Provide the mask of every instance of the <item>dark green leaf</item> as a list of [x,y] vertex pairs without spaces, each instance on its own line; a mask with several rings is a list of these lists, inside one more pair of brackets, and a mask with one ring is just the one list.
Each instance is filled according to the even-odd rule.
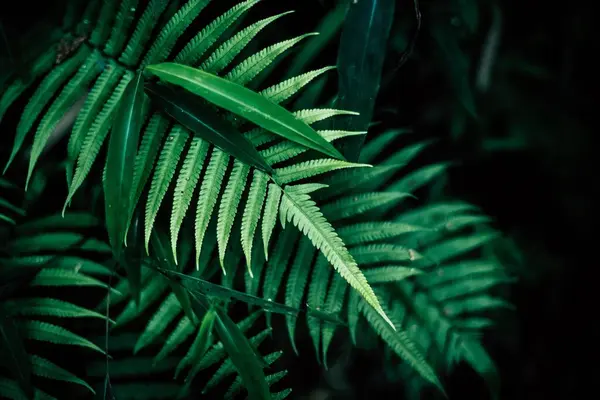
[[243,117],[269,131],[279,135],[287,139],[335,158],[344,159],[340,152],[314,130],[287,110],[255,92],[235,83],[195,68],[174,63],[163,63],[148,66],[145,71],[165,81],[182,87],[216,105]]
[[216,307],[217,316],[215,323],[216,330],[226,351],[239,374],[248,392],[248,398],[251,400],[270,400],[271,398],[269,387],[266,381],[263,369],[264,362],[240,329],[231,319],[221,307]]
[[[169,249],[169,244],[168,237],[159,230],[154,230],[151,239],[152,246],[159,263],[163,269],[170,271],[176,271],[177,269],[172,253]],[[179,283],[167,278],[167,280],[171,288],[181,305],[187,317],[192,321],[196,321],[195,315],[192,310],[189,295],[186,289],[179,284]]]
[[[251,295],[219,285],[215,284],[199,278],[168,270],[163,272],[167,275],[181,279],[183,285],[192,293],[227,300],[233,299],[260,307],[267,312],[296,316],[303,311],[299,309]],[[343,322],[335,315],[312,309],[307,309],[306,312],[312,316],[327,321],[340,324]]]
[[[110,240],[116,260],[121,261],[126,230],[127,217],[131,209],[130,204],[132,200],[130,194],[133,183],[134,162],[138,147],[139,137],[143,116],[144,93],[143,88],[143,76],[140,72],[128,85],[121,99],[113,124],[109,142],[106,167],[105,200],[106,223]],[[137,293],[136,299],[139,298],[138,278],[140,274],[140,263],[126,262],[125,266],[133,293]]]
[[[367,131],[372,118],[375,102],[379,89],[383,65],[386,53],[386,48],[391,27],[394,18],[395,0],[362,0],[351,5],[345,20],[339,49],[337,65],[339,77],[339,93],[336,108],[357,111],[359,115],[337,119],[334,125],[334,129],[353,131]],[[365,136],[361,135],[348,139],[344,144],[343,154],[350,160],[357,161]]]
[[273,171],[249,140],[232,125],[220,117],[196,96],[187,91],[160,84],[146,83],[145,89],[152,102],[178,122],[189,129],[197,135],[247,164],[252,165],[272,175]]
[[213,331],[216,314],[215,310],[211,307],[206,313],[202,319],[196,338],[193,345],[193,350],[194,352],[192,361],[192,365],[199,363],[206,352],[211,345],[213,341]]
[[10,317],[6,316],[4,310],[0,308],[0,364],[5,366],[29,398],[33,398],[33,389],[31,385],[31,366],[29,358],[20,335],[16,323]]
[[473,116],[476,116],[476,108],[469,74],[470,62],[468,56],[460,47],[458,35],[455,28],[447,20],[442,21],[436,21],[431,24],[431,33],[441,50],[440,54],[441,60],[446,67],[444,71],[448,74],[455,92],[464,109]]
[[480,343],[474,340],[463,340],[460,346],[460,350],[464,358],[473,368],[477,372],[485,379],[488,385],[492,399],[496,400],[499,399],[500,385],[498,371],[493,361]]

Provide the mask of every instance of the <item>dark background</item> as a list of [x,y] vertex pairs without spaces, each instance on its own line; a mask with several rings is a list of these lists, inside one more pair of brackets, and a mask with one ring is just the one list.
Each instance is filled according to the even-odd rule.
[[[501,230],[514,238],[524,255],[523,276],[511,294],[517,310],[513,320],[486,340],[487,347],[500,368],[503,399],[537,398],[567,399],[593,395],[600,370],[597,354],[598,341],[597,282],[593,271],[598,268],[592,195],[598,181],[592,170],[597,148],[591,142],[596,130],[598,80],[596,15],[591,2],[502,1],[500,5],[503,21],[499,57],[511,57],[540,66],[548,73],[545,79],[527,79],[509,76],[492,84],[493,88],[513,87],[511,94],[502,102],[493,90],[475,99],[485,121],[469,118],[463,135],[457,138],[450,134],[450,119],[458,103],[435,55],[437,50],[427,30],[444,1],[421,1],[423,24],[413,55],[397,72],[390,84],[382,88],[378,101],[379,108],[392,108],[394,113],[379,116],[385,126],[412,126],[418,136],[439,139],[432,158],[461,160],[460,165],[452,170],[448,183],[449,192],[475,203],[493,217]],[[0,20],[3,30],[0,45],[3,66],[19,63],[21,38],[35,29],[60,20],[65,0],[53,0],[35,3],[6,1],[0,2]],[[297,15],[277,27],[290,30],[281,37],[313,29],[335,2],[324,0],[269,0],[261,12],[272,13],[269,9],[297,9]],[[392,387],[373,387],[366,378],[377,371],[377,360],[365,355],[350,365],[349,372],[356,382],[363,381],[364,398],[401,398]],[[459,368],[446,382],[450,399],[480,399],[488,396],[477,376],[466,368]],[[486,151],[483,135],[502,136],[519,121],[527,121],[521,131],[529,145],[517,149]],[[311,388],[319,385],[321,370],[298,364],[289,372],[290,386]],[[410,37],[414,24],[412,1],[397,1],[398,21],[409,21],[394,30]],[[482,17],[482,30],[465,43],[465,53],[477,56],[488,22]],[[335,43],[315,61],[314,65],[330,65],[336,63]],[[389,66],[398,60],[402,50],[391,48],[385,63]]]

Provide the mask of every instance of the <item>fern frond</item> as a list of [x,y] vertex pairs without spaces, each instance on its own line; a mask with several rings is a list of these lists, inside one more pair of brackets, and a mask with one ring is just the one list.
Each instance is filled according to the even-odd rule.
[[230,156],[223,152],[215,148],[209,161],[203,181],[201,185],[196,214],[195,225],[196,261],[196,267],[198,270],[200,255],[205,233],[211,218],[213,209],[216,203],[224,177],[226,167],[229,161]]
[[[345,301],[346,292],[349,286],[338,274],[334,274],[330,285],[326,293],[326,298],[323,311],[336,315],[342,311]],[[327,369],[327,355],[329,347],[333,339],[335,331],[337,327],[334,323],[323,321],[322,324],[322,347],[323,363]],[[368,277],[366,277],[368,282],[373,283]]]
[[[404,331],[398,330],[399,324],[397,324],[396,331],[392,330],[389,325],[384,322],[370,307],[365,307],[364,301],[360,301],[359,304],[360,309],[367,319],[374,327],[375,330],[390,347],[395,352],[413,368],[419,372],[423,377],[443,391],[441,383],[437,377],[435,371],[427,362],[424,355]],[[395,315],[388,312],[388,315]]]
[[[28,396],[23,392],[18,382],[4,378],[0,377],[0,395],[8,399],[15,400],[28,400]],[[38,389],[35,389],[34,393],[36,399],[43,400],[57,400],[57,399]]]
[[265,259],[268,260],[268,248],[271,236],[276,223],[279,207],[283,192],[277,184],[269,184],[267,198],[266,197],[265,210],[263,215],[262,232],[262,236],[264,247]]
[[259,21],[242,30],[226,41],[209,56],[207,60],[202,63],[199,68],[205,71],[213,73],[217,73],[224,69],[248,44],[259,32],[271,23],[285,15],[292,13],[292,11],[288,11]]
[[125,44],[129,27],[133,21],[136,8],[138,4],[138,0],[124,0],[120,2],[119,10],[116,16],[115,22],[112,28],[109,39],[104,48],[104,52],[110,57],[115,57],[122,49]]
[[274,85],[261,91],[260,94],[265,97],[276,103],[282,103],[288,99],[313,80],[325,73],[336,68],[333,65],[328,67],[325,67],[318,70],[311,71],[295,77],[286,80],[280,83]]
[[111,60],[95,83],[87,96],[86,100],[75,121],[69,141],[68,145],[69,171],[68,182],[71,183],[74,166],[70,163],[74,163],[81,149],[82,144],[97,114],[98,114],[117,84],[124,72],[115,62]]
[[0,122],[1,122],[5,113],[17,98],[30,87],[37,78],[47,72],[54,65],[56,58],[56,48],[51,48],[44,53],[31,64],[30,77],[27,79],[19,78],[14,81],[7,87],[3,88],[3,92],[0,98]]
[[83,62],[90,52],[86,47],[81,47],[74,56],[70,58],[53,69],[41,82],[24,109],[18,125],[12,150],[6,166],[5,171],[12,162],[21,148],[26,137],[39,115],[57,91],[71,75]]
[[175,263],[177,263],[176,247],[180,228],[183,222],[183,220],[191,202],[193,194],[199,179],[200,175],[209,147],[209,143],[197,137],[193,137],[179,174],[174,192],[173,208],[172,209],[170,227],[172,252],[174,257]]
[[11,301],[5,303],[6,310],[12,315],[29,316],[39,316],[65,318],[81,318],[86,317],[106,319],[106,316],[99,313],[74,304],[66,301],[44,297],[38,298],[27,298]]
[[128,84],[133,78],[133,73],[127,71],[123,76],[113,93],[94,120],[84,140],[77,160],[77,164],[63,211],[63,215],[66,208],[72,199],[75,193],[83,183],[91,169],[111,127],[113,118],[120,99]]
[[309,33],[272,45],[249,57],[231,70],[225,77],[227,79],[242,85],[249,83],[254,78],[280,55],[304,39],[311,36],[317,35],[319,33]]
[[168,56],[174,46],[177,39],[208,4],[210,0],[191,0],[183,6],[177,12],[162,29],[160,33],[141,63],[142,67],[158,62],[164,61]]
[[217,231],[217,240],[219,255],[219,260],[225,274],[223,262],[232,227],[239,205],[241,197],[246,185],[246,181],[250,170],[249,166],[236,160],[235,162],[221,200],[218,214]]
[[156,166],[150,189],[146,206],[145,217],[145,228],[144,232],[146,253],[149,253],[148,246],[154,223],[163,199],[168,189],[170,183],[176,172],[177,167],[182,152],[189,137],[189,134],[185,128],[180,125],[175,125],[169,134],[164,145]]
[[158,22],[161,15],[164,11],[169,3],[168,1],[162,0],[150,0],[142,15],[138,21],[134,32],[126,46],[125,50],[119,59],[120,62],[131,67],[138,62],[139,58],[146,47],[146,44],[151,37],[151,33]]
[[73,383],[84,387],[94,394],[95,392],[92,387],[83,380],[71,373],[48,360],[32,354],[31,358],[32,372],[36,375],[48,379]]
[[28,320],[21,323],[25,338],[32,340],[48,342],[54,344],[78,346],[91,349],[105,355],[105,351],[90,341],[59,326],[45,322],[33,320]]
[[117,8],[117,0],[103,0],[99,15],[96,22],[94,30],[93,30],[90,38],[90,42],[96,46],[103,44],[108,38],[111,31],[112,22],[115,17],[115,12]]
[[175,58],[175,62],[193,65],[197,63],[204,54],[232,24],[254,5],[261,0],[248,0],[238,4],[217,18],[203,29],[202,31],[192,38],[184,48],[179,52]]
[[316,205],[303,190],[303,185],[288,188],[284,191],[280,212],[283,219],[294,223],[312,242],[315,247],[320,250],[331,264],[352,287],[357,290],[366,301],[386,320],[388,320],[376,297],[353,258],[345,247],[342,241],[337,235],[330,224],[324,217]]
[[[327,289],[331,276],[331,270],[326,259],[320,255],[315,263],[312,276],[310,280],[310,284],[308,289],[307,302],[308,307],[318,310],[320,310],[324,307],[327,294]],[[321,363],[320,351],[321,337],[321,321],[314,317],[307,315],[307,322],[309,333],[316,351],[316,357],[319,364]]]

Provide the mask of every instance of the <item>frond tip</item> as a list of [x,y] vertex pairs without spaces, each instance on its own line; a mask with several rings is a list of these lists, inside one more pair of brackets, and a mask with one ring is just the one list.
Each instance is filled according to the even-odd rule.
[[329,222],[325,218],[307,192],[307,188],[315,185],[308,184],[304,185],[288,186],[283,192],[280,208],[280,214],[282,221],[292,222],[302,232],[308,237],[316,248],[320,250],[334,268],[353,288],[357,290],[364,299],[391,327],[395,331],[395,326],[385,313],[372,289],[352,256]]

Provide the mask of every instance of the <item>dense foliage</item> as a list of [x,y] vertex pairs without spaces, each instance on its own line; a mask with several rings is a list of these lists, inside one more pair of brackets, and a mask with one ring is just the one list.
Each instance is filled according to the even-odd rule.
[[[306,362],[331,367],[345,345],[379,353],[390,378],[403,381],[407,396],[417,397],[430,388],[443,397],[445,377],[463,361],[485,380],[491,396],[500,394],[500,374],[482,342],[483,332],[503,321],[502,314],[511,307],[505,290],[515,272],[506,265],[518,255],[476,205],[446,195],[441,185],[451,162],[423,158],[432,144],[397,121],[378,130],[377,121],[386,111],[374,98],[392,82],[405,59],[385,56],[413,46],[416,32],[403,38],[394,22],[395,1],[340,2],[321,20],[318,36],[312,33],[288,37],[278,34],[277,25],[295,17],[287,10],[271,15],[268,2],[99,0],[88,2],[69,1],[62,26],[44,34],[52,44],[39,51],[33,46],[24,68],[6,80],[0,98],[0,118],[15,118],[14,127],[4,121],[1,129],[13,142],[5,170],[7,174],[25,160],[25,175],[0,181],[2,234],[0,316],[2,373],[0,395],[10,398],[87,398],[109,394],[118,399],[171,399],[205,392],[217,398],[243,396],[256,399],[293,397],[283,359],[296,353]],[[460,143],[468,133],[468,117],[478,114],[473,87],[463,79],[470,62],[457,46],[461,38],[478,27],[477,1],[457,2],[462,29],[459,36],[430,3],[417,10],[416,33],[438,42],[458,104],[449,124],[454,140]],[[320,65],[305,69],[338,38],[340,42],[337,66]],[[40,206],[65,180],[69,190],[59,204]],[[481,147],[525,146],[519,140],[484,138]],[[59,358],[63,345],[75,348],[73,361]],[[425,13],[442,22],[421,27],[420,14]],[[475,90],[485,94],[488,77],[482,71]],[[302,341],[310,343],[315,355],[303,353]],[[58,142],[60,157],[47,151]],[[365,24],[366,13],[377,23]],[[297,47],[297,55],[284,58]]]

